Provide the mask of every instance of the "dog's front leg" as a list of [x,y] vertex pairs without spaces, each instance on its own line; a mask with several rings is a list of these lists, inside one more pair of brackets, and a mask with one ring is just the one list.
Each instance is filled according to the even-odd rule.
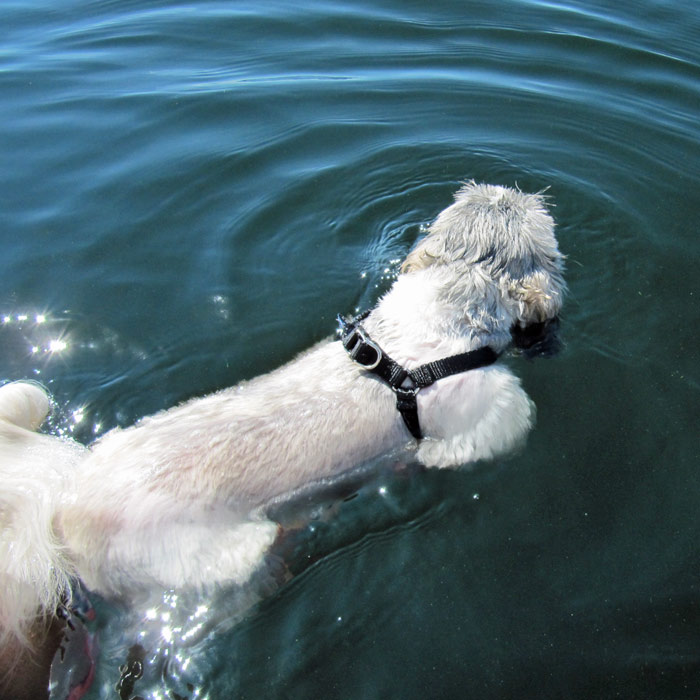
[[492,366],[443,379],[418,393],[418,406],[425,437],[419,444],[417,454],[419,461],[429,467],[455,467],[484,459],[489,459],[509,451],[521,444],[534,422],[534,405],[522,388],[518,379],[504,366]]

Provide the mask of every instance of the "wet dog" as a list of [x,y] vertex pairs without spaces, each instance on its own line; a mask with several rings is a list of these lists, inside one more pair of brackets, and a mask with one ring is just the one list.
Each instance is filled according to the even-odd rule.
[[279,525],[268,518],[268,507],[313,483],[334,478],[359,464],[407,444],[418,462],[429,467],[450,468],[503,454],[520,444],[533,423],[534,407],[514,374],[496,358],[517,340],[531,346],[558,316],[564,295],[563,262],[543,197],[508,188],[468,183],[457,192],[454,203],[442,212],[405,260],[393,286],[363,318],[343,323],[343,338],[322,342],[278,370],[144,419],[131,428],[113,430],[89,447],[36,432],[49,411],[49,398],[39,385],[19,381],[0,387],[0,620],[3,640],[26,640],[37,619],[51,619],[60,603],[70,598],[71,582],[77,579],[102,595],[124,597],[147,588],[203,587],[221,583],[245,583],[260,566],[279,533]]

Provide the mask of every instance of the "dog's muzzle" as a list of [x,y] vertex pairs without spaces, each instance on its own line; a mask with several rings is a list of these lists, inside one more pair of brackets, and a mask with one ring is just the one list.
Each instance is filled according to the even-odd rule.
[[514,347],[522,354],[529,359],[536,357],[551,357],[555,355],[561,350],[562,342],[559,334],[560,322],[558,316],[543,322],[534,323],[524,327],[516,324],[511,328],[511,336]]

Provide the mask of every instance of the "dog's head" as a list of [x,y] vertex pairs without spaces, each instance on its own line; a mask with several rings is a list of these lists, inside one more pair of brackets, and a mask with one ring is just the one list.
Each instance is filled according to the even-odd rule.
[[554,232],[554,223],[545,206],[543,195],[527,194],[515,189],[468,182],[456,193],[454,203],[442,212],[431,226],[427,236],[418,243],[403,263],[401,272],[407,274],[428,268],[439,268],[447,272],[445,293],[453,299],[462,298],[465,305],[483,305],[495,307],[488,313],[506,314],[514,328],[523,330],[538,325],[542,326],[556,318],[561,308],[565,286],[563,277],[564,257],[559,251]]

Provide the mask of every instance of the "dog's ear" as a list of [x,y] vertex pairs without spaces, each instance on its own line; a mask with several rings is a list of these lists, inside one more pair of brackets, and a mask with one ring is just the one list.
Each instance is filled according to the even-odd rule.
[[559,314],[562,306],[562,297],[563,281],[560,285],[554,283],[553,276],[542,271],[537,271],[521,279],[511,281],[508,290],[509,296],[519,305],[518,320],[523,327],[536,323],[541,323],[554,318]]
[[430,237],[426,237],[417,243],[415,247],[409,253],[403,262],[400,268],[400,272],[404,274],[416,271],[427,267],[436,262],[439,255],[439,251],[430,251],[429,246],[435,242]]

